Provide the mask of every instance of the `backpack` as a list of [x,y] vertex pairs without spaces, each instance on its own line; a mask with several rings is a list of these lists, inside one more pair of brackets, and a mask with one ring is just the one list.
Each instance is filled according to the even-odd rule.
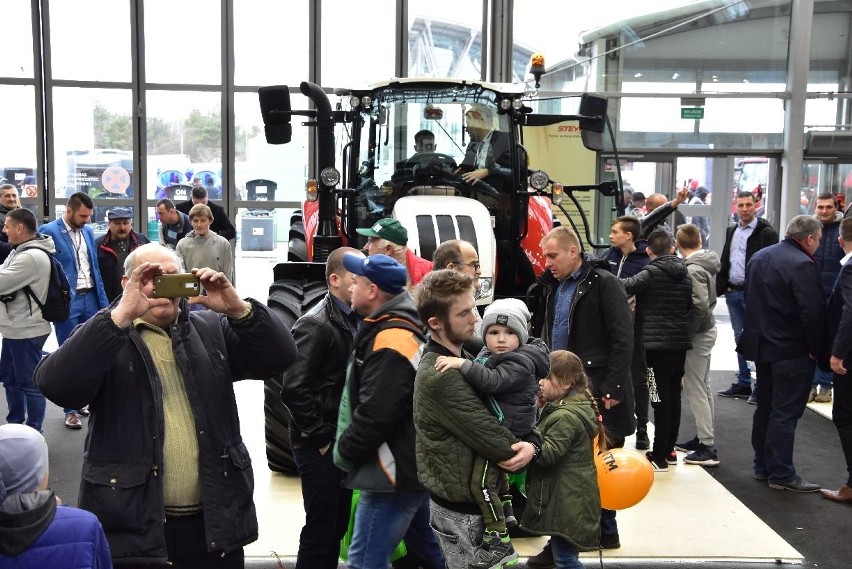
[[49,257],[51,264],[51,269],[46,301],[41,303],[28,285],[22,289],[29,298],[35,301],[41,310],[43,318],[49,322],[61,322],[67,320],[70,316],[71,293],[69,283],[61,265],[54,255],[42,250]]

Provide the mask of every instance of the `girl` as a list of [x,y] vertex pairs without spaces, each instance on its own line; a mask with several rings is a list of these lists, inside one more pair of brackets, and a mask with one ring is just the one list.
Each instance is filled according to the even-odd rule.
[[598,436],[598,452],[606,451],[606,436],[598,408],[588,389],[589,382],[580,359],[573,352],[558,350],[550,354],[550,374],[539,382],[542,397],[545,401],[538,424],[542,439],[542,444],[529,468],[526,480],[527,504],[520,524],[531,533],[551,536],[551,547],[556,567],[560,569],[583,569],[578,557],[579,550],[598,550],[600,533],[600,500],[594,456],[594,439]]

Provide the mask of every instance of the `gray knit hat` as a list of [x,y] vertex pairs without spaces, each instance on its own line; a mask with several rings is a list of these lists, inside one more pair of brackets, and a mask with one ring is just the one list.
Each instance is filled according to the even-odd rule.
[[0,427],[0,503],[6,495],[17,493],[29,493],[35,491],[48,470],[48,450],[44,437],[36,430],[28,426],[20,424],[5,424]]
[[486,308],[483,316],[481,329],[483,341],[485,340],[488,329],[491,325],[500,324],[508,327],[514,331],[519,338],[521,346],[526,344],[529,336],[528,331],[528,326],[531,316],[526,304],[521,300],[513,298],[506,298],[496,300]]

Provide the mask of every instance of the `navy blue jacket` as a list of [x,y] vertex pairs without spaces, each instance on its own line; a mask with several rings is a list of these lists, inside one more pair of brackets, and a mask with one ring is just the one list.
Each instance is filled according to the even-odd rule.
[[844,360],[844,366],[848,369],[852,362],[852,311],[852,262],[848,262],[840,271],[833,291],[830,297],[828,314],[829,328],[829,336],[832,342],[831,356],[835,356]]
[[809,356],[821,357],[827,345],[826,309],[816,261],[803,250],[796,241],[786,238],[780,242],[755,253],[746,267],[745,294],[746,307],[744,328],[736,350],[747,359],[757,362],[773,362]]
[[823,224],[822,231],[822,236],[818,248],[814,254],[815,259],[819,262],[821,278],[821,283],[824,296],[827,301],[831,295],[834,285],[841,268],[840,261],[845,254],[838,241],[839,230],[842,217],[838,217],[832,222]]
[[647,253],[647,241],[643,239],[635,241],[636,250],[628,254],[625,259],[619,248],[612,247],[605,252],[603,256],[609,264],[611,272],[615,275],[622,278],[634,276],[646,266],[651,260]]

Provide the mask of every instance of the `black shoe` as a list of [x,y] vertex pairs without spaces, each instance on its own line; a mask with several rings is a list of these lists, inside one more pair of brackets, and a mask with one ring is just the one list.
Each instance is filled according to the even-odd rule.
[[751,387],[745,387],[737,383],[733,383],[728,389],[721,391],[716,392],[721,396],[725,397],[740,398],[748,398],[752,393]]
[[673,450],[667,455],[666,462],[670,465],[676,465],[678,464],[678,460],[677,453]]
[[492,569],[499,568],[516,560],[518,557],[507,534],[501,534],[497,532],[486,532],[481,545],[475,549],[473,559],[468,565],[469,569]]
[[680,443],[676,443],[674,447],[676,449],[674,450],[690,453],[698,450],[700,444],[699,440],[696,435],[694,438],[686,442]]
[[514,514],[512,504],[510,500],[502,502],[505,523],[507,528],[515,528],[519,526],[517,519]]
[[657,462],[654,458],[653,453],[649,451],[645,455],[646,457],[652,465],[655,472],[668,472],[668,462],[665,460]]
[[687,464],[693,464],[705,466],[716,466],[721,463],[718,459],[716,450],[700,443],[699,448],[684,458],[684,462]]
[[821,489],[820,485],[804,481],[801,477],[797,475],[791,480],[783,482],[770,482],[769,487],[774,489],[783,490],[788,490],[806,493],[817,492]]
[[613,534],[601,534],[600,539],[600,545],[602,549],[620,549],[619,533],[615,533]]
[[646,428],[642,428],[636,430],[635,448],[638,450],[648,450],[650,447],[650,441],[647,432]]
[[527,559],[527,567],[531,569],[555,569],[556,566],[553,558],[550,541],[548,541],[543,550],[538,554]]

